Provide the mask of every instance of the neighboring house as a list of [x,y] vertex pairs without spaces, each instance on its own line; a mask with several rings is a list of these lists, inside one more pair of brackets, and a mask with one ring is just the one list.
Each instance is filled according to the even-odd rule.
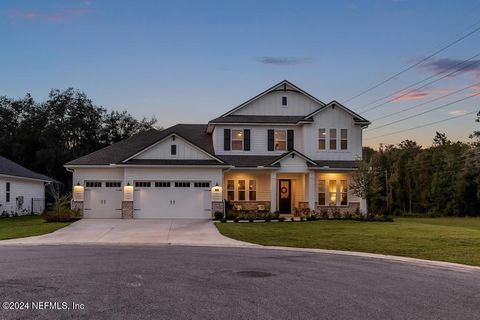
[[239,209],[277,211],[288,214],[299,208],[308,208],[318,210],[322,208],[335,208],[339,211],[366,211],[366,202],[353,194],[349,187],[352,175],[357,167],[356,161],[362,158],[362,130],[371,123],[336,101],[326,104],[287,81],[283,81],[206,124],[179,124],[161,131],[155,130],[144,132],[68,163],[64,166],[73,173],[74,195],[74,206],[83,209],[84,218],[210,218],[215,211],[223,211],[223,199],[229,200]]
[[53,180],[41,174],[36,173],[4,157],[0,156],[0,214],[19,214],[42,213],[45,208],[45,186],[53,181]]

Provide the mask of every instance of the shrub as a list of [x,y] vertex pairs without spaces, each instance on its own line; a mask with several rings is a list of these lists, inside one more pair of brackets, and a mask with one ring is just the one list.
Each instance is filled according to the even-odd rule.
[[215,211],[214,214],[214,218],[215,220],[219,220],[223,218],[223,212],[219,211]]
[[220,220],[221,223],[226,223],[227,221],[227,220],[223,218],[221,219]]
[[278,218],[279,223],[280,222],[284,222],[285,220],[285,218],[281,217],[282,218]]
[[50,210],[43,214],[43,219],[47,222],[69,222],[77,220],[81,218],[80,210],[76,209],[70,209],[70,202],[71,196],[67,195],[57,199],[53,204]]
[[238,223],[240,219],[237,217],[233,220],[235,223]]

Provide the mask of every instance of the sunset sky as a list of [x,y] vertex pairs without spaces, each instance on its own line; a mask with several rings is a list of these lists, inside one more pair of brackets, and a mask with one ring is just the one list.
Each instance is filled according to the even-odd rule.
[[[417,1],[413,0],[341,1],[116,1],[85,0],[73,1],[7,1],[0,2],[0,95],[22,98],[28,91],[37,100],[46,99],[49,89],[73,87],[85,91],[95,103],[109,109],[125,109],[136,116],[157,116],[160,126],[166,127],[178,123],[205,123],[283,79],[287,79],[326,103],[332,100],[345,101],[470,32],[480,27],[480,3],[476,1]],[[380,143],[397,143],[405,139],[411,139],[429,146],[436,130],[446,133],[450,139],[468,141],[468,135],[480,126],[473,114],[419,129],[404,131],[410,128],[480,110],[480,30],[439,54],[379,87],[344,104],[373,122],[365,133],[364,144],[376,147]],[[463,70],[447,76],[457,66]],[[403,89],[430,77],[417,85]],[[443,76],[441,80],[427,84]],[[424,112],[421,116],[409,117]]]

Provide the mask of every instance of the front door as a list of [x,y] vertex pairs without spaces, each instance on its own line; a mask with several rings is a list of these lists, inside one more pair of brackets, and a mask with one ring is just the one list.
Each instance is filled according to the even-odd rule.
[[291,180],[285,180],[281,179],[283,180],[279,180],[279,211],[280,213],[289,214],[291,213]]

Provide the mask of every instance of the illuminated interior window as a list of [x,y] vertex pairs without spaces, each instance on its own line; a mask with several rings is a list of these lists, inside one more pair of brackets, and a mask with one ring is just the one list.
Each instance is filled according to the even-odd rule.
[[234,200],[234,180],[227,180],[227,200],[232,201]]
[[336,205],[337,197],[336,184],[336,180],[330,180],[329,183],[329,204],[330,206],[334,206]]
[[246,187],[245,180],[238,180],[238,200],[247,200],[245,199],[246,193]]
[[287,147],[287,131],[285,130],[275,130],[274,135],[275,150],[284,151],[286,151]]
[[326,129],[324,128],[320,128],[319,131],[319,137],[318,146],[319,150],[325,150],[326,148]]
[[348,185],[347,180],[341,180],[340,183],[340,199],[341,205],[347,205],[348,203]]
[[232,130],[231,149],[234,150],[243,150],[243,130]]
[[325,180],[319,180],[318,183],[318,204],[321,205],[326,205],[326,185]]

